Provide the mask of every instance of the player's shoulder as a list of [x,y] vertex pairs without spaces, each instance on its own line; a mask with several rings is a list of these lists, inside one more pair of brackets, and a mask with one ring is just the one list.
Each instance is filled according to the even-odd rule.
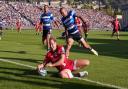
[[41,16],[42,17],[46,14],[42,13]]
[[76,13],[75,10],[70,10],[69,13],[71,15],[75,14]]
[[64,21],[64,17],[62,17],[61,19],[62,23]]
[[49,54],[50,54],[54,51],[50,50],[46,53]]
[[57,48],[58,52],[65,52],[64,46],[60,45],[57,45]]
[[49,11],[47,14],[49,15],[53,15],[52,12]]
[[80,21],[80,18],[79,17],[75,17],[76,22],[77,21]]
[[47,52],[46,57],[51,57],[52,53],[53,53],[51,49],[50,51]]

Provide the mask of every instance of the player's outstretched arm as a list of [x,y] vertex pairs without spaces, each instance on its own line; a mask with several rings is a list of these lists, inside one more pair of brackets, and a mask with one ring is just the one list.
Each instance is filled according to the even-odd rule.
[[46,67],[47,64],[49,63],[46,58],[45,58],[43,62],[44,63],[39,64],[37,67],[38,71],[39,70]]
[[37,70],[42,70],[40,69],[44,68],[44,64],[40,64],[37,66]]

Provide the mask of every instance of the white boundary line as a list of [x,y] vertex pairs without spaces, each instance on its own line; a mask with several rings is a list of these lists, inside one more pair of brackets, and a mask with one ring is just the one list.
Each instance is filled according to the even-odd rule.
[[121,89],[128,89],[123,87],[122,87],[110,84],[104,83],[97,81],[95,81],[87,79],[77,78],[76,76],[76,79],[83,80],[88,82],[93,83],[100,85],[105,86],[112,88]]
[[[99,85],[106,86],[111,88],[124,89],[128,89],[128,88],[126,88],[114,85],[110,84],[102,83],[100,82],[87,79],[84,79],[75,77],[75,79],[77,79],[85,81],[92,83],[98,84]],[[8,59],[0,59],[0,61],[5,62],[6,62],[17,65],[26,67],[34,69],[36,69],[36,67],[24,64],[13,61],[11,61]]]
[[13,64],[22,66],[34,69],[36,69],[36,67],[24,64],[12,61],[11,61],[8,59],[0,59],[0,61],[5,62],[7,62]]

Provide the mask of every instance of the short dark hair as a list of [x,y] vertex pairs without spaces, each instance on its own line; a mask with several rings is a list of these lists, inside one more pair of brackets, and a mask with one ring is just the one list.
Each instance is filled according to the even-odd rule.
[[62,7],[60,9],[60,13],[61,11],[62,10],[66,8]]
[[44,7],[48,7],[48,5],[44,5]]

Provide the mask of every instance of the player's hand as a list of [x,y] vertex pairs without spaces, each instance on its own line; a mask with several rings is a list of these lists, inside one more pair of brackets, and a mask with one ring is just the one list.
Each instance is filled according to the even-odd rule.
[[44,67],[44,64],[39,64],[37,67],[38,71],[39,70]]
[[53,67],[53,64],[51,63],[49,63],[45,66],[49,67]]

